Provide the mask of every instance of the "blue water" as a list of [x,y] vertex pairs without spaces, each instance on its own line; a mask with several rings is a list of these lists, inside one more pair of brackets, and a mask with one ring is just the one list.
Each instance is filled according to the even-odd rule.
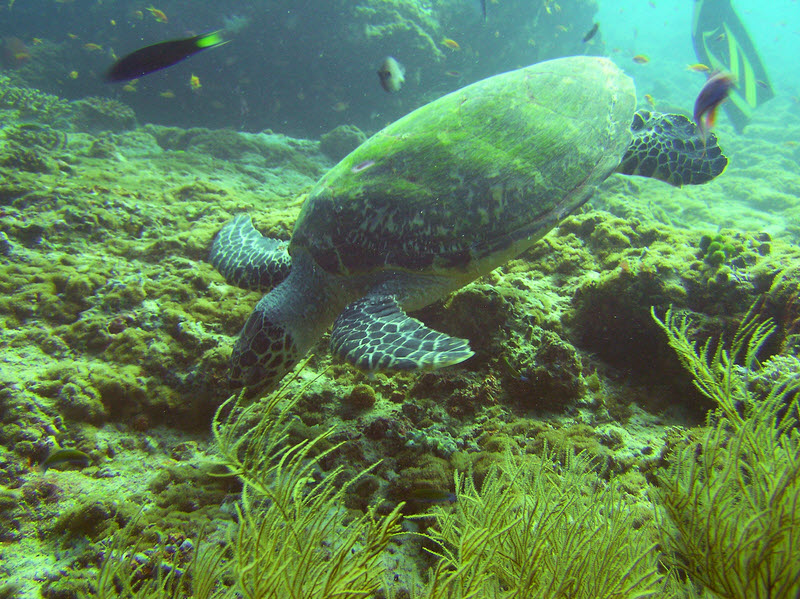
[[[609,55],[635,77],[640,97],[647,92],[660,102],[689,109],[704,78],[684,68],[695,61],[690,33],[692,2],[630,0],[598,2],[599,11],[593,15],[590,4],[563,2],[563,9],[544,14],[539,4],[521,0],[488,0],[488,21],[483,24],[477,0],[454,0],[437,4],[439,27],[434,34],[424,10],[419,13],[422,34],[404,25],[394,31],[376,29],[366,34],[369,26],[394,27],[391,15],[364,16],[357,14],[359,3],[271,1],[193,2],[191,6],[168,0],[155,4],[167,14],[169,22],[159,23],[146,9],[150,4],[131,2],[21,0],[0,3],[0,38],[17,37],[31,46],[31,72],[21,72],[31,86],[71,99],[92,95],[110,96],[130,104],[143,121],[186,126],[200,125],[258,131],[265,128],[315,138],[339,124],[351,123],[371,132],[428,101],[478,79],[559,55],[587,53]],[[768,2],[737,0],[733,3],[758,48],[778,94],[791,97],[800,94],[800,62],[791,58],[800,54],[800,4],[791,0]],[[182,37],[224,27],[232,44],[194,57],[163,72],[145,77],[131,91],[104,83],[101,76],[115,58],[155,42]],[[407,69],[403,92],[388,97],[379,86],[375,72],[386,55],[394,55]],[[601,30],[591,45],[579,40],[595,20]],[[454,52],[440,44],[444,36],[457,40],[462,49]],[[652,62],[638,66],[630,60],[635,54],[647,54]],[[189,84],[192,75],[197,75],[202,87],[194,91]],[[86,50],[86,43],[101,45],[101,50]],[[40,47],[32,46],[34,38],[44,40]],[[431,2],[418,3],[430,12]]]
[[[686,65],[697,62],[692,45],[691,34],[692,2],[684,2],[657,0],[651,4],[643,0],[621,0],[610,2],[600,0],[597,16],[609,49],[619,48],[620,52],[609,53],[635,77],[639,90],[651,89],[664,81],[677,81],[670,102],[690,108],[698,90],[704,80],[702,76],[685,72]],[[752,0],[733,0],[732,4],[748,32],[770,76],[770,81],[777,93],[796,97],[800,91],[800,49],[800,4],[795,0],[779,0],[767,2]],[[635,54],[647,54],[653,61],[647,65],[632,65],[627,58]]]

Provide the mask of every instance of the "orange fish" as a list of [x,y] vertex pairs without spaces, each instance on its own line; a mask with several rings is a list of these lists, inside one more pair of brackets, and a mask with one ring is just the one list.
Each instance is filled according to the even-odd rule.
[[190,78],[190,85],[191,89],[195,91],[199,90],[202,86],[200,82],[199,77],[194,74],[192,74]]
[[336,112],[342,112],[348,109],[350,105],[346,102],[340,101],[338,102],[337,102],[332,106],[332,110]]
[[79,76],[79,72],[74,70],[69,73],[69,77],[74,80],[78,78]]
[[94,43],[87,43],[83,45],[84,49],[90,52],[99,52],[103,50],[102,46],[98,44]]
[[459,43],[452,39],[448,38],[444,38],[441,43],[445,46],[454,51],[456,51],[460,50],[460,46]]
[[696,64],[687,65],[687,70],[698,72],[705,73],[710,71],[710,67],[704,64],[700,63],[694,63]]
[[655,101],[652,95],[648,94],[644,94],[644,98],[647,103],[651,108],[655,108]]
[[168,23],[168,18],[164,12],[151,6],[145,9],[150,12],[157,22],[164,23]]
[[650,62],[650,60],[646,55],[640,54],[636,54],[638,55],[633,56],[632,60],[636,63],[639,64],[646,64]]
[[14,37],[4,37],[0,39],[0,67],[14,69],[22,67],[30,58],[30,53],[27,47],[21,39]]

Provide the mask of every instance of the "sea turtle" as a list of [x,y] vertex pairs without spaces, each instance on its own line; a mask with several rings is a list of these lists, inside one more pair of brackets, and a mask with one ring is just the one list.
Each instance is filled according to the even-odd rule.
[[657,178],[674,185],[705,183],[721,173],[727,163],[712,135],[704,141],[686,116],[636,112],[634,82],[607,58],[579,56],[552,60],[482,80],[425,105],[378,132],[331,169],[309,192],[288,243],[261,236],[246,215],[237,216],[216,235],[209,259],[229,282],[249,289],[272,290],[260,300],[241,331],[231,356],[231,380],[236,385],[274,386],[333,324],[330,340],[333,353],[367,370],[436,368],[458,363],[472,356],[468,341],[433,330],[406,314],[441,299],[531,247],[561,219],[586,202],[601,182],[615,171]]

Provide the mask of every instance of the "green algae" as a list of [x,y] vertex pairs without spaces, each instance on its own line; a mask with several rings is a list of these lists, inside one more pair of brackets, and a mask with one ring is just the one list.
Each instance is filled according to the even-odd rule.
[[[204,260],[212,237],[234,212],[251,211],[261,231],[287,238],[304,196],[325,159],[314,155],[314,142],[281,143],[289,150],[241,152],[227,160],[208,160],[177,128],[159,140],[149,126],[111,136],[57,128],[55,135],[15,133],[15,142],[56,168],[45,174],[0,166],[1,225],[14,251],[0,260],[0,319],[4,326],[4,365],[0,365],[0,449],[4,466],[0,482],[10,492],[1,532],[4,562],[15,563],[16,548],[38,555],[46,547],[90,537],[91,545],[76,544],[74,553],[59,552],[58,570],[40,566],[62,580],[45,583],[45,596],[75,593],[94,575],[87,566],[107,555],[103,538],[124,524],[131,510],[115,521],[108,498],[158,504],[136,532],[153,555],[170,534],[195,536],[197,522],[222,539],[230,498],[242,490],[236,480],[215,478],[203,450],[212,410],[225,398],[229,345],[258,296],[229,288]],[[506,453],[539,457],[547,447],[594,455],[602,481],[611,479],[627,497],[653,492],[654,473],[674,459],[670,452],[697,446],[707,429],[675,427],[702,423],[707,401],[686,416],[673,414],[698,400],[688,376],[670,368],[668,348],[640,312],[651,304],[694,312],[698,339],[734,330],[749,301],[761,294],[763,315],[773,317],[778,328],[764,351],[796,353],[800,335],[796,251],[791,236],[724,226],[720,231],[742,262],[707,265],[698,240],[715,225],[706,213],[695,231],[662,224],[647,207],[663,200],[647,182],[635,182],[623,199],[630,213],[590,210],[572,217],[523,256],[419,316],[430,324],[476,340],[480,355],[462,369],[368,379],[348,366],[337,364],[299,402],[289,434],[292,446],[320,434],[334,423],[339,427],[314,455],[328,451],[313,477],[343,464],[349,473],[384,460],[343,494],[340,501],[357,517],[389,497],[379,513],[388,513],[418,489],[439,493],[453,491],[454,474],[473,470],[477,484],[504,463]],[[499,356],[519,359],[514,368],[569,382],[566,395],[539,394],[548,410],[529,410],[519,400],[512,375],[499,365]],[[55,446],[76,446],[93,457],[92,473],[47,471],[46,480],[35,468]],[[767,359],[768,369],[751,380],[760,394],[781,371],[797,372],[791,357]],[[342,410],[356,386],[368,386],[375,394],[371,409]],[[711,206],[723,191],[711,188],[669,196],[666,203],[697,200]],[[654,507],[628,503],[635,529],[651,530]],[[417,563],[429,564],[403,539],[391,555],[413,554]],[[320,371],[331,364],[323,343],[311,367]],[[599,204],[623,186],[615,177]],[[299,174],[292,170],[307,159],[316,165]],[[198,440],[200,449],[186,448],[186,434]],[[42,522],[62,522],[58,535]],[[215,144],[215,134],[205,129],[204,143]],[[91,156],[94,144],[111,158]],[[240,143],[224,131],[216,139]],[[769,194],[744,186],[766,202]],[[409,513],[430,508],[422,500]]]

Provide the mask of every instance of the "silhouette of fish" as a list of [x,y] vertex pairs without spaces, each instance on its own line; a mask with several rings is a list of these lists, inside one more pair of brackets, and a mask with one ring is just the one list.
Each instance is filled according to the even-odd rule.
[[131,53],[120,59],[113,64],[106,74],[106,80],[113,82],[120,82],[135,79],[154,72],[174,65],[198,52],[225,44],[230,40],[223,40],[219,31],[212,32],[182,39],[166,41],[147,46]]

